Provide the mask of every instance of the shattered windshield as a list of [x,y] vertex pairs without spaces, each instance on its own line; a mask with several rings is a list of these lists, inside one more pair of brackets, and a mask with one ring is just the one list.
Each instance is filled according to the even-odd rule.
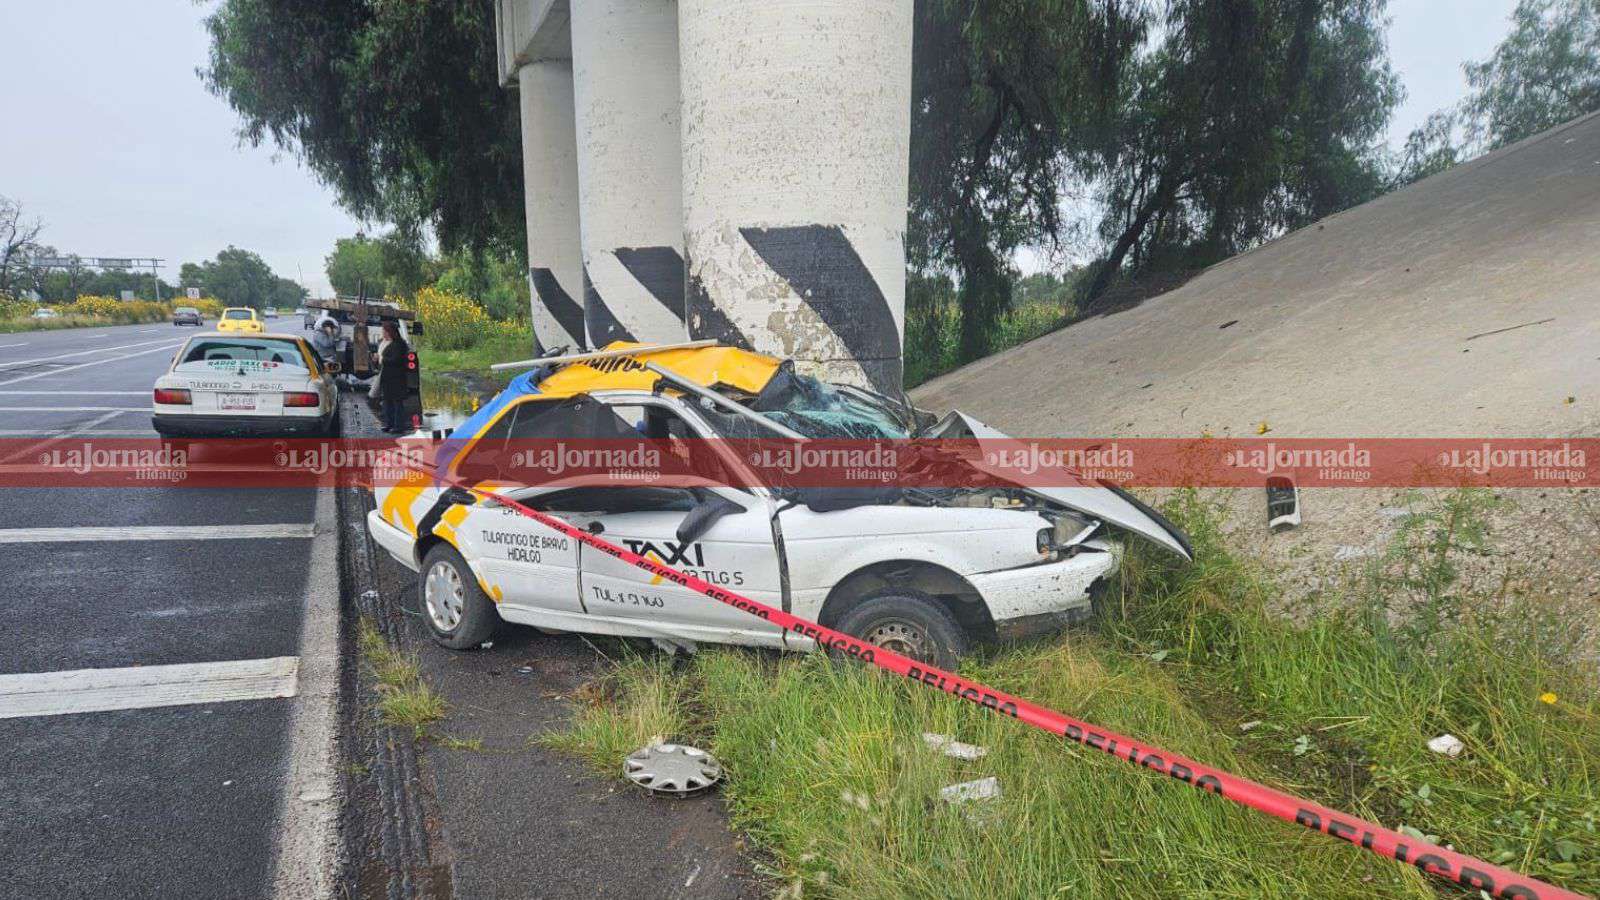
[[880,439],[900,439],[908,437],[908,432],[899,419],[884,406],[825,382],[793,371],[792,365],[786,361],[751,404],[751,408],[773,421],[809,438]]

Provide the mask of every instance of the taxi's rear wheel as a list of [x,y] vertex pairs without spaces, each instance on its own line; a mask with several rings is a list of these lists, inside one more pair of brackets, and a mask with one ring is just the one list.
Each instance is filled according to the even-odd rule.
[[965,631],[949,610],[932,598],[908,594],[882,594],[864,600],[847,612],[838,623],[838,630],[897,653],[948,670],[953,670],[970,643]]
[[452,546],[440,543],[429,550],[424,559],[419,584],[422,617],[436,643],[451,649],[462,650],[474,648],[490,638],[498,621],[498,615],[462,557]]

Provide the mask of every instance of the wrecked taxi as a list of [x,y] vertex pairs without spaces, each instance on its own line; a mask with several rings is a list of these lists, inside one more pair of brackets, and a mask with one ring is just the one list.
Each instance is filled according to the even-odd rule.
[[[643,637],[679,649],[706,642],[812,650],[812,641],[595,550],[462,485],[481,486],[718,586],[923,661],[949,668],[975,642],[1053,629],[1088,615],[1092,597],[1117,567],[1121,542],[1132,535],[1189,559],[1188,539],[1159,514],[1116,487],[768,487],[759,477],[711,479],[683,486],[560,478],[534,485],[504,481],[504,453],[542,441],[645,438],[667,445],[757,437],[797,443],[832,439],[1005,438],[959,412],[939,419],[869,390],[819,381],[775,358],[707,342],[656,348],[617,342],[602,351],[543,363],[518,378],[442,440],[427,465],[389,483],[375,482],[367,525],[374,542],[418,575],[419,607],[435,641],[454,650],[478,647],[502,621],[549,630]],[[741,454],[724,451],[722,462],[730,472],[751,462]]]

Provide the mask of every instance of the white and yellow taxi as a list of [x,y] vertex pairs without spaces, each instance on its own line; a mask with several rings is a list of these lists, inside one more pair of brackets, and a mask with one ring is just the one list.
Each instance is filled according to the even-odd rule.
[[264,333],[264,325],[255,309],[246,307],[231,307],[223,310],[215,328],[218,332],[229,333]]
[[886,489],[865,491],[727,485],[763,485],[726,439],[705,442],[739,478],[711,479],[697,487],[556,482],[530,486],[503,482],[504,460],[542,441],[658,441],[670,448],[699,439],[741,438],[766,428],[788,440],[1005,437],[956,412],[939,421],[867,390],[810,379],[771,357],[722,346],[632,351],[620,342],[607,349],[630,355],[551,365],[523,375],[435,447],[431,458],[404,478],[376,481],[368,528],[376,543],[419,574],[419,607],[435,641],[456,650],[476,647],[503,621],[556,630],[645,637],[677,646],[708,642],[811,649],[806,639],[594,549],[463,487],[483,486],[702,579],[910,656],[948,667],[974,641],[1051,629],[1088,614],[1092,592],[1116,569],[1122,539],[1138,536],[1188,559],[1186,536],[1154,511],[1115,487]]
[[271,436],[328,436],[338,433],[338,393],[334,378],[338,365],[321,363],[305,340],[297,336],[273,334],[234,335],[213,333],[194,336],[177,351],[167,372],[158,378],[153,389],[152,423],[156,431],[164,437]]

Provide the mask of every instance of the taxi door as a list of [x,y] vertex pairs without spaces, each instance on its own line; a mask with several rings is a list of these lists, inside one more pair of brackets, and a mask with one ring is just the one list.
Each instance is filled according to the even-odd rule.
[[[604,540],[718,586],[781,609],[782,601],[779,561],[765,499],[730,488],[703,488],[692,491],[680,488],[611,488],[608,508],[593,516],[587,527]],[[778,634],[782,630],[754,616],[592,548],[580,548],[583,600],[590,614],[706,629]],[[713,525],[692,540],[679,540],[678,532],[685,519],[704,503],[727,504]],[[690,631],[688,636],[712,637]]]

